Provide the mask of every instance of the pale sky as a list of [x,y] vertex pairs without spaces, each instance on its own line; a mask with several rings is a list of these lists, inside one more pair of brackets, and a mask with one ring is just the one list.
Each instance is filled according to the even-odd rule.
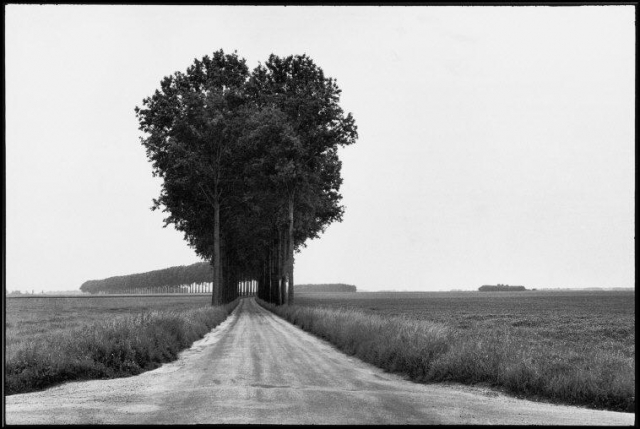
[[307,53],[341,87],[343,110],[353,113],[359,132],[358,143],[341,151],[345,217],[296,256],[296,283],[348,282],[363,290],[420,290],[477,289],[480,285],[502,283],[532,287],[634,287],[634,181],[635,11],[633,6],[529,7],[130,6],[5,5],[6,98],[6,290],[75,290],[86,280],[147,271],[200,261],[173,226],[162,228],[164,214],[148,210],[161,188],[142,147],[134,108],[157,89],[162,78],[221,48],[245,58],[251,70],[272,53],[282,56]]

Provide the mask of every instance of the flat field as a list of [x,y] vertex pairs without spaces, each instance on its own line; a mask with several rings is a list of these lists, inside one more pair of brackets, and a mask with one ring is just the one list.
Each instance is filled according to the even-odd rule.
[[84,379],[109,378],[133,375],[156,367],[162,363],[175,359],[179,351],[187,347],[225,319],[237,302],[215,307],[209,305],[211,297],[202,295],[181,295],[173,294],[162,296],[138,295],[130,296],[68,297],[26,297],[6,299],[5,394],[23,393],[42,389],[66,381]]
[[[630,412],[635,408],[635,291],[528,291],[524,292],[363,292],[332,294],[308,293],[295,295],[296,307],[346,311],[343,326],[349,319],[349,311],[389,320],[406,327],[421,323],[434,323],[451,331],[439,355],[418,363],[398,365],[395,361],[406,353],[400,344],[395,351],[388,350],[390,364],[380,358],[387,350],[369,351],[371,342],[367,343],[365,331],[344,342],[345,350],[352,350],[365,359],[400,371],[414,374],[412,378],[425,381],[454,381],[472,384],[485,383],[527,397]],[[340,313],[328,313],[327,317],[337,319]],[[337,326],[331,330],[347,330]]]
[[51,336],[98,322],[111,321],[116,317],[150,312],[172,310],[179,311],[202,307],[210,304],[211,295],[191,295],[173,294],[171,295],[143,295],[123,296],[113,295],[70,297],[9,297],[5,300],[6,304],[5,334],[7,355],[16,350],[19,343],[30,342],[44,336]]
[[445,324],[463,331],[506,329],[537,343],[572,345],[577,348],[592,347],[619,353],[628,358],[635,359],[635,291],[586,291],[564,292],[527,291],[523,292],[364,292],[333,294],[309,293],[295,295],[296,305],[338,308],[354,308],[368,313],[386,316],[399,316],[415,320],[425,320]]

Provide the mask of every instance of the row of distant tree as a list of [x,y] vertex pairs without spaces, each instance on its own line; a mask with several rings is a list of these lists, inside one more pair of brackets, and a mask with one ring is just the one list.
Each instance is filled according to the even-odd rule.
[[128,291],[139,289],[154,290],[160,292],[168,288],[178,288],[197,283],[211,282],[213,277],[213,273],[211,265],[206,262],[201,262],[186,266],[178,266],[136,274],[112,277],[100,280],[90,280],[83,283],[80,288],[81,292],[98,293],[125,293]]
[[356,286],[347,284],[338,283],[336,284],[303,284],[295,285],[295,291],[298,292],[356,292]]
[[[141,273],[111,277],[99,280],[90,280],[83,283],[79,289],[83,292],[95,294],[100,293],[126,293],[136,290],[144,290],[148,292],[163,292],[169,289],[187,289],[189,285],[212,282],[212,266],[206,262],[200,262],[186,266],[178,266]],[[295,291],[300,292],[356,292],[356,286],[339,283],[333,284],[305,284],[295,285]]]
[[527,289],[523,286],[512,286],[504,284],[499,284],[497,285],[484,285],[479,288],[479,291],[526,291]]

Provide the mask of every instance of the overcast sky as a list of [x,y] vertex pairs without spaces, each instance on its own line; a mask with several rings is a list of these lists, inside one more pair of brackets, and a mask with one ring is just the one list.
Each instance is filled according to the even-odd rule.
[[157,89],[162,78],[219,49],[238,52],[252,69],[270,55],[308,54],[343,89],[341,105],[356,118],[359,142],[341,151],[345,217],[295,257],[297,283],[345,282],[364,290],[422,290],[475,289],[484,284],[504,283],[532,287],[634,287],[634,179],[635,11],[633,6],[532,7],[377,7],[71,6],[9,5],[5,6],[6,92],[6,281],[8,290],[77,290],[83,281],[195,263],[200,259],[173,227],[162,228],[163,214],[149,209],[160,188],[139,139],[134,107]]

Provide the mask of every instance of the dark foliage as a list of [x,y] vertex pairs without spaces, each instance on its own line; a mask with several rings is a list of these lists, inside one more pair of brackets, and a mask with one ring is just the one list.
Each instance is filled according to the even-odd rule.
[[100,280],[90,280],[83,283],[79,289],[83,292],[96,293],[101,292],[114,293],[143,288],[153,290],[160,290],[166,287],[178,287],[195,283],[210,282],[212,278],[212,270],[210,264],[202,262],[186,266],[179,266],[142,273],[112,277]]
[[336,292],[356,292],[356,286],[354,285],[343,284],[301,284],[295,285],[295,292],[329,292],[331,293]]
[[477,290],[485,292],[496,291],[526,291],[526,288],[523,286],[516,286],[504,285],[501,284],[497,285],[484,285],[482,286]]
[[279,304],[293,301],[293,275],[294,251],[303,246],[306,240],[318,237],[331,222],[341,221],[344,208],[340,205],[341,165],[337,152],[338,147],[354,143],[357,137],[356,124],[350,113],[345,115],[339,104],[340,91],[334,79],[325,77],[323,71],[306,54],[281,58],[272,54],[266,63],[249,73],[244,59],[220,50],[193,63],[184,73],[178,72],[163,79],[159,89],[135,109],[141,129],[146,135],[141,141],[153,166],[153,174],[163,179],[162,189],[152,208],[168,213],[164,225],[173,224],[200,256],[211,262],[213,287],[212,304],[228,302],[238,295],[238,282],[250,280],[258,282],[258,295],[267,301]]

